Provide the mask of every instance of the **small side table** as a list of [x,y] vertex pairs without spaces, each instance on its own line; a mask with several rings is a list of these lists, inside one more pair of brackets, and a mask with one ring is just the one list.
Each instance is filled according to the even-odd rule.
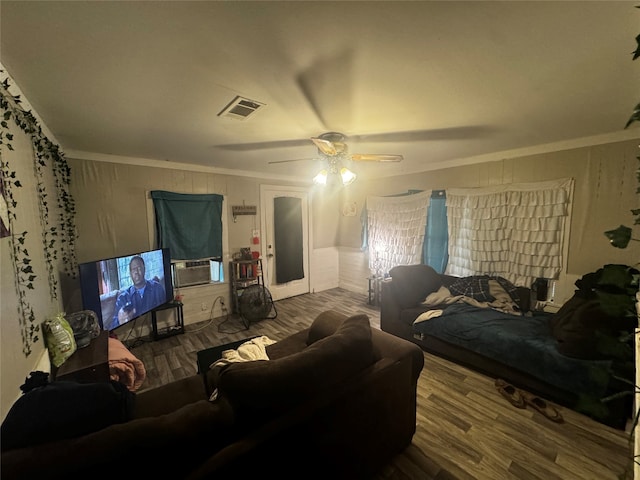
[[85,347],[77,349],[64,363],[60,365],[57,369],[52,365],[53,378],[57,381],[74,381],[80,383],[109,382],[110,376],[108,358],[108,345],[109,331],[101,331],[98,337],[92,339],[90,343]]
[[[152,331],[153,341],[171,336],[184,333],[183,304],[175,301],[167,303],[156,308],[151,311]],[[175,324],[159,330],[157,324],[157,312],[170,309],[175,309],[176,320]]]
[[368,277],[368,305],[374,305],[379,306],[381,302],[382,288],[382,281],[384,280],[384,276],[375,275]]

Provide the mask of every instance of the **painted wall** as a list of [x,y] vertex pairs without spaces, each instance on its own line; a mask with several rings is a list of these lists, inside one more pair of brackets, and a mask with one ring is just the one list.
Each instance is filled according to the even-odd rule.
[[[121,163],[90,161],[79,159],[70,159],[73,180],[71,191],[79,207],[76,222],[78,232],[77,253],[79,263],[155,248],[153,234],[153,204],[149,197],[150,190],[165,190],[181,193],[214,193],[224,195],[227,212],[226,222],[228,239],[228,249],[223,253],[226,266],[231,259],[231,254],[246,246],[258,251],[261,246],[251,244],[253,230],[260,229],[260,184],[272,184],[274,180],[262,180],[258,178],[223,175],[202,170],[192,171],[173,167],[162,168]],[[210,308],[214,298],[222,295],[229,306],[228,286],[213,286],[185,287],[181,289],[187,323],[192,323],[210,318]],[[75,284],[65,291],[65,298],[72,300],[73,309],[80,309],[79,285]],[[233,218],[232,205],[258,206],[256,215],[239,215]],[[317,230],[321,235],[320,244],[326,243],[325,237],[337,237],[337,223],[333,222],[335,226]],[[217,306],[213,316],[220,316],[222,312]],[[280,182],[281,185],[295,185],[295,182]],[[324,214],[321,208],[317,216],[322,219]]]
[[[357,202],[357,215],[353,217],[341,216],[339,227],[339,246],[357,249],[360,245],[360,214],[367,195],[386,195],[404,192],[410,189],[443,189],[455,187],[479,187],[502,184],[536,182],[571,177],[575,180],[567,267],[560,285],[559,300],[568,299],[573,293],[573,284],[576,279],[609,263],[635,265],[640,259],[640,242],[632,242],[627,249],[617,249],[610,246],[603,232],[618,227],[621,223],[632,227],[634,219],[630,210],[640,208],[640,196],[635,192],[639,185],[635,175],[640,163],[636,157],[640,154],[639,139],[635,139],[601,145],[571,149],[477,164],[424,172],[422,173],[354,183],[345,194],[345,200]],[[350,277],[350,271],[341,271],[340,285],[353,284],[356,280]],[[640,238],[637,231],[634,236]]]
[[[22,186],[11,189],[17,205],[13,233],[28,232],[24,246],[28,252],[33,273],[36,277],[33,283],[33,289],[26,289],[26,300],[32,308],[35,316],[34,325],[39,325],[47,319],[62,311],[61,296],[58,292],[57,298],[52,298],[49,287],[47,269],[45,261],[34,170],[34,161],[31,141],[11,120],[8,124],[9,130],[13,136],[11,143],[13,150],[2,147],[2,161],[8,163],[11,171],[15,171]],[[37,335],[37,340],[30,345],[30,353],[27,357],[24,352],[23,328],[21,327],[18,312],[18,298],[14,275],[15,268],[11,258],[11,245],[9,237],[0,238],[0,415],[3,420],[11,406],[22,393],[20,388],[31,371],[42,369],[42,363],[48,370],[48,357],[45,349],[41,330]],[[51,194],[50,201],[54,191],[53,184],[44,185]],[[64,274],[59,274],[55,276],[58,283]]]

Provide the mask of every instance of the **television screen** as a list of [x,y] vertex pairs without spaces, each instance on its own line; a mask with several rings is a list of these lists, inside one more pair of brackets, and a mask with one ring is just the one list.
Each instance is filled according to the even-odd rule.
[[166,248],[79,264],[82,300],[84,309],[93,311],[97,314],[103,330],[111,331],[172,300],[173,292],[169,249]]

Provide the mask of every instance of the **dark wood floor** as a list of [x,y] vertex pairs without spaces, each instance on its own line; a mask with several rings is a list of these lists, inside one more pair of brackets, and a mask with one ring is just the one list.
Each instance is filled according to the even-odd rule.
[[[515,479],[569,480],[574,479],[596,480],[617,479],[629,465],[628,433],[603,425],[570,409],[559,408],[566,422],[557,425],[531,409],[516,409],[495,390],[493,379],[429,354],[425,353],[425,365],[418,383],[417,429],[412,444],[383,470],[376,480]],[[232,316],[186,326],[185,333],[154,342],[144,342],[132,348],[132,352],[144,362],[148,374],[142,389],[152,388],[196,372],[196,351],[258,334],[277,340],[308,326],[317,315],[324,310],[335,309],[346,314],[367,313],[373,327],[379,328],[379,308],[368,305],[366,296],[338,289],[303,295],[276,302],[277,318],[253,323],[247,331],[238,318]]]

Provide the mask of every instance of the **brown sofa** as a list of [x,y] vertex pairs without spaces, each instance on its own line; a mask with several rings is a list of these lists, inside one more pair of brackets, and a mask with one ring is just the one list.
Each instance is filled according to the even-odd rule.
[[[411,443],[416,424],[416,383],[424,362],[422,351],[412,343],[372,328],[366,315],[347,316],[328,310],[318,316],[310,327],[267,347],[270,360],[234,363],[207,371],[204,387],[202,375],[195,375],[136,395],[132,419],[80,436],[2,451],[2,479],[55,478],[160,478],[185,479],[246,477],[250,475],[275,475],[281,478],[368,478]],[[217,400],[208,401],[206,388],[218,390]]]

